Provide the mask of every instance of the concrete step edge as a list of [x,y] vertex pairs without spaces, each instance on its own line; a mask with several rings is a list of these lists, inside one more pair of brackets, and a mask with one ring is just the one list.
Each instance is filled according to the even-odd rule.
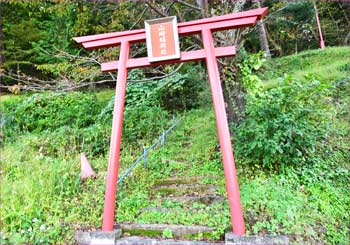
[[125,245],[130,244],[141,245],[221,245],[225,243],[212,242],[204,241],[196,241],[184,240],[164,239],[157,239],[146,237],[135,236],[131,236],[129,237],[124,237],[117,240],[115,244],[120,245]]
[[194,183],[203,184],[202,181],[207,178],[208,179],[217,179],[217,177],[215,176],[187,176],[189,177],[183,176],[174,176],[176,177],[172,177],[155,180],[155,182],[154,186],[165,186],[175,184],[190,184],[194,182]]
[[214,231],[215,229],[211,227],[194,225],[192,226],[180,225],[158,224],[139,224],[133,223],[135,224],[120,224],[123,233],[128,233],[132,235],[158,236],[163,234],[164,231],[169,230],[174,237],[183,237],[187,235],[192,235],[202,233],[206,233]]
[[224,200],[226,198],[223,196],[215,194],[214,194],[212,195],[194,195],[182,196],[178,196],[166,197],[162,198],[162,201],[173,201],[187,203],[194,202],[198,202],[206,204],[210,204],[215,202]]

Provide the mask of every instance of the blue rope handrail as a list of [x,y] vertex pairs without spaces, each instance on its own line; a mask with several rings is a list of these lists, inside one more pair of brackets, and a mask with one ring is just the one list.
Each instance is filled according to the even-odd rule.
[[161,136],[149,147],[148,148],[146,147],[143,148],[143,152],[130,166],[118,179],[117,184],[121,184],[125,177],[127,177],[141,160],[143,159],[144,167],[145,169],[147,165],[147,156],[149,151],[153,149],[160,143],[161,146],[164,146],[166,139],[166,135],[170,133],[171,131],[176,125],[177,123],[176,118],[173,114],[173,125],[163,132]]

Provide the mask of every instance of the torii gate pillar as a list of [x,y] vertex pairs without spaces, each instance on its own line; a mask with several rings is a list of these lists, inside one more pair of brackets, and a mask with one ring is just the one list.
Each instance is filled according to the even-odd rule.
[[128,59],[130,47],[130,43],[127,41],[121,42],[120,55],[120,60],[118,70],[117,82],[115,100],[113,113],[112,126],[112,131],[110,143],[110,151],[106,184],[103,219],[102,231],[112,231],[114,226],[114,216],[116,196],[116,192],[118,176],[120,153],[120,149],[121,141],[125,99],[126,88],[127,74],[128,72],[126,64]]
[[215,114],[218,133],[220,148],[222,153],[222,157],[226,182],[226,188],[229,202],[232,226],[234,234],[242,235],[245,234],[245,228],[241,205],[237,178],[234,158],[233,155],[230,134],[227,119],[223,95],[217,61],[215,54],[214,45],[212,34],[210,29],[203,29],[202,32],[203,45],[206,52],[206,61],[210,83]]
[[177,25],[179,35],[201,34],[204,47],[204,49],[200,50],[185,52],[181,52],[180,58],[152,63],[146,58],[139,58],[129,59],[130,43],[141,42],[145,41],[146,35],[144,29],[121,32],[103,34],[74,38],[77,42],[82,44],[85,48],[89,49],[121,45],[119,61],[115,61],[102,64],[102,71],[118,71],[115,101],[113,115],[113,120],[107,178],[106,183],[105,200],[102,231],[112,231],[114,226],[115,207],[118,172],[124,108],[127,74],[128,69],[147,66],[174,63],[204,59],[206,60],[217,126],[219,140],[222,156],[226,181],[226,186],[230,210],[233,233],[237,235],[245,235],[245,229],[234,159],[221,84],[219,71],[217,61],[217,57],[233,56],[236,52],[234,46],[214,48],[214,44],[212,32],[226,29],[239,28],[255,25],[257,20],[263,18],[267,12],[268,8],[261,8],[243,12],[193,21],[181,23]]

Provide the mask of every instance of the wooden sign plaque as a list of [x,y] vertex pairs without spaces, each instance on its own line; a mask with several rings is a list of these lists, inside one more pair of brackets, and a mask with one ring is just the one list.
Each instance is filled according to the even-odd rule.
[[169,17],[151,20],[145,20],[146,42],[149,62],[155,62],[180,58],[180,53],[177,22],[176,16]]

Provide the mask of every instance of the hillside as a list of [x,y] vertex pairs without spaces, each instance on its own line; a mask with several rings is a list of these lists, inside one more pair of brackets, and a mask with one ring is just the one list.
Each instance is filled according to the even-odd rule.
[[[247,124],[232,126],[235,157],[247,234],[285,234],[293,242],[340,244],[349,244],[350,206],[350,153],[350,51],[348,46],[309,51],[269,61],[259,73],[264,85],[261,92],[248,103]],[[27,126],[27,132],[20,128],[2,128],[5,134],[15,136],[4,141],[1,150],[1,243],[49,243],[62,244],[73,243],[74,230],[99,228],[101,224],[105,180],[108,155],[107,156],[110,118],[104,122],[113,90],[87,94],[75,94],[71,97],[56,97],[73,106],[70,113],[64,113],[65,118],[56,118],[55,114],[62,115],[57,108],[64,110],[58,102],[52,103],[34,117],[30,112],[41,106],[47,97],[35,97],[25,106],[21,104],[28,96],[2,96],[2,108],[5,115],[24,107],[23,118],[4,117],[14,123]],[[225,231],[231,230],[228,204],[226,198],[225,182],[212,105],[204,101],[198,108],[177,114],[178,126],[167,136],[165,146],[149,153],[146,169],[140,163],[118,188],[116,222],[122,224],[125,238],[132,235],[150,236],[163,239],[176,238],[212,241],[222,241]],[[124,124],[131,127],[133,131],[126,131],[123,137],[120,174],[124,172],[142,151],[142,146],[149,146],[172,122],[161,110],[146,108],[141,116],[138,111],[128,110]],[[290,143],[305,150],[298,159],[283,158],[283,155],[294,156],[278,145],[276,138],[270,138],[264,131],[265,139],[259,139],[259,130],[265,130],[266,121],[278,125],[265,131],[282,132],[288,121],[294,127],[291,134],[300,134],[301,143]],[[92,166],[97,174],[96,179],[80,180],[79,151],[86,151]],[[170,225],[180,225],[202,229],[191,234],[179,232]],[[322,121],[327,122],[327,134],[317,139],[316,125]],[[264,155],[270,152],[264,148],[264,141],[268,147],[276,145],[276,149],[269,161]],[[145,228],[136,224],[166,224],[162,229]],[[41,114],[50,108],[50,114],[39,122],[34,122],[33,117],[41,118]],[[301,108],[287,105],[297,98]],[[86,103],[76,104],[73,99],[80,96]],[[239,139],[248,139],[253,134],[256,138],[256,143]],[[131,141],[140,136],[145,137],[133,145]],[[266,115],[283,115],[275,120],[273,116],[266,119]],[[283,80],[284,74],[292,76],[292,80]],[[302,80],[297,86],[293,87],[298,79]],[[292,112],[304,109],[298,115]],[[308,130],[298,132],[301,126]],[[269,100],[269,104],[262,104],[265,99]],[[311,133],[316,134],[314,138],[308,137]],[[252,126],[245,132],[244,126]],[[142,117],[141,123],[134,122]],[[302,123],[293,125],[294,120]],[[313,98],[323,98],[318,102]],[[86,116],[75,117],[80,113]],[[47,118],[56,122],[51,124]],[[66,119],[70,125],[63,124]],[[308,88],[310,82],[315,85]],[[326,97],[317,97],[320,93]],[[99,116],[91,118],[94,113]]]
[[350,47],[336,47],[334,48],[328,48],[322,51],[320,50],[313,50],[300,53],[295,55],[285,56],[281,58],[271,60],[265,64],[266,70],[261,74],[264,81],[267,81],[267,88],[277,83],[279,78],[286,74],[288,74],[296,78],[302,78],[306,76],[311,75],[322,81],[328,81],[328,82],[340,80],[349,77],[350,70],[349,66],[350,58]]

